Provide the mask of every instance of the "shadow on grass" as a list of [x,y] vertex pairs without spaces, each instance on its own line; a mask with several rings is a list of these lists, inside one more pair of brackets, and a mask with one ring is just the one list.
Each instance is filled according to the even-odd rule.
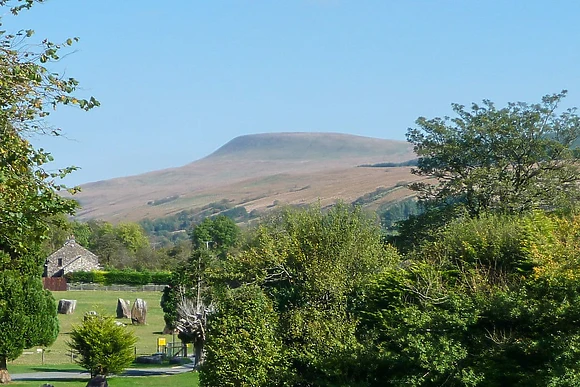
[[90,379],[88,374],[86,378],[65,378],[51,377],[50,374],[47,374],[42,376],[42,378],[36,378],[32,377],[28,378],[24,377],[24,378],[13,379],[14,382],[25,381],[38,381],[39,383],[44,382],[54,381],[63,382],[80,382],[85,383]]
[[42,367],[31,367],[30,369],[35,372],[48,372],[46,373],[55,372],[78,373],[85,372],[87,371],[81,368],[70,368],[48,367],[44,366]]
[[119,376],[158,376],[171,374],[173,373],[169,370],[165,371],[166,370],[150,369],[152,370],[144,369],[129,369],[124,371],[121,375],[116,375]]

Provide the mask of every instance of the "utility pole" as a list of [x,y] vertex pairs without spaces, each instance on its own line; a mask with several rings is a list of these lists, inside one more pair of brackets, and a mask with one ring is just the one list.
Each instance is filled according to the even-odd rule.
[[[197,290],[196,311],[198,315],[201,313],[201,254],[199,254],[198,257],[198,273]],[[209,251],[209,243],[213,241],[205,241],[206,247],[206,251]]]

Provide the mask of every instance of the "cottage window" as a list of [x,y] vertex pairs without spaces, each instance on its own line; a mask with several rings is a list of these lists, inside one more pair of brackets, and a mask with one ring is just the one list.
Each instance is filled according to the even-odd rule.
[[62,258],[58,258],[58,263],[56,264],[60,267],[62,266],[63,262]]

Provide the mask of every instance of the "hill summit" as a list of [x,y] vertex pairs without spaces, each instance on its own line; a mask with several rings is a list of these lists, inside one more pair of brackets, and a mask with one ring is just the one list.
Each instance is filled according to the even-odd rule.
[[336,133],[270,133],[247,135],[236,137],[208,156],[181,167],[155,171],[139,175],[113,179],[83,185],[81,193],[75,195],[82,207],[78,214],[81,219],[97,218],[112,221],[152,219],[226,200],[234,206],[244,206],[247,210],[272,208],[273,203],[306,204],[317,201],[332,202],[338,200],[351,201],[379,187],[385,187],[416,179],[409,172],[409,168],[392,168],[387,175],[384,168],[359,168],[358,165],[391,162],[404,162],[415,157],[410,145],[406,142],[380,139]]
[[234,138],[206,158],[234,157],[249,160],[263,159],[274,160],[302,161],[309,160],[326,160],[352,158],[368,159],[377,157],[381,158],[391,158],[406,155],[409,151],[409,146],[406,142],[387,140],[337,133],[313,133],[292,132],[288,133],[270,133],[246,135]]

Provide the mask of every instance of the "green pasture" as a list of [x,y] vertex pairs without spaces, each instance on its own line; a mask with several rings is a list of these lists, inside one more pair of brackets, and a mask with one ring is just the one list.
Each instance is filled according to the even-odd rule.
[[[53,293],[55,300],[64,299],[77,299],[76,311],[70,315],[58,315],[60,323],[60,332],[57,339],[53,345],[45,349],[44,356],[44,364],[54,365],[59,364],[72,364],[72,360],[66,343],[69,338],[72,326],[81,322],[85,313],[92,310],[116,316],[116,307],[118,298],[130,300],[132,306],[136,298],[141,298],[147,302],[147,324],[143,326],[132,326],[129,319],[117,319],[127,325],[128,329],[133,330],[138,339],[136,346],[137,355],[151,354],[157,352],[157,341],[158,337],[164,337],[169,344],[174,338],[170,335],[161,335],[164,327],[163,312],[160,306],[161,292],[100,291],[66,291]],[[20,366],[33,365],[42,365],[42,354],[39,348],[32,348],[24,351],[23,355],[8,365],[10,373],[12,367],[16,369]]]

